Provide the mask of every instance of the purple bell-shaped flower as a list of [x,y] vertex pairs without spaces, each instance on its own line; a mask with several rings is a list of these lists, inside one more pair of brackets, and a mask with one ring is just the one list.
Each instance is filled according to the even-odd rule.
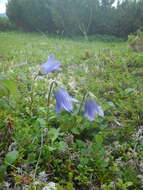
[[101,107],[96,104],[96,101],[92,100],[93,99],[88,99],[85,103],[84,107],[84,111],[83,115],[89,119],[91,121],[93,121],[94,120],[96,115],[103,116],[104,116],[104,113]]
[[55,70],[61,70],[60,65],[61,67],[61,63],[57,61],[55,61],[55,55],[51,55],[49,56],[47,61],[41,65],[39,75],[46,75],[46,74]]
[[79,102],[75,99],[70,97],[67,91],[62,88],[61,88],[55,92],[56,104],[56,112],[59,113],[60,113],[64,110],[69,111],[67,112],[72,112],[73,108],[73,107],[72,103],[75,102]]

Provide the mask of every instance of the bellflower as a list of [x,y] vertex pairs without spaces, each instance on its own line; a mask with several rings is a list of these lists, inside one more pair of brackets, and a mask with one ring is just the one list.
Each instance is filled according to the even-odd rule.
[[96,101],[89,99],[88,99],[84,106],[84,114],[83,115],[89,119],[91,121],[93,121],[96,115],[103,116],[104,116],[104,113],[101,107],[96,104]]
[[41,65],[39,75],[46,75],[46,74],[55,70],[61,70],[60,65],[62,64],[60,62],[56,61],[55,60],[55,55],[51,55],[49,56],[47,61]]
[[75,99],[70,97],[67,91],[62,88],[61,87],[58,91],[57,90],[55,94],[56,102],[56,111],[57,113],[61,113],[61,111],[65,110],[69,112],[72,112],[73,108],[73,107],[72,103],[75,102],[79,102]]

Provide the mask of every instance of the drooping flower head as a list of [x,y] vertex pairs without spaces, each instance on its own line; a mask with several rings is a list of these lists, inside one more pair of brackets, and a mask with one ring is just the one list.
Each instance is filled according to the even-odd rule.
[[104,113],[101,107],[96,104],[96,101],[89,98],[85,103],[84,107],[84,111],[83,115],[89,119],[91,121],[93,121],[94,120],[96,115],[103,116],[104,116]]
[[61,70],[60,65],[62,64],[58,61],[55,61],[55,55],[51,55],[49,56],[47,61],[41,65],[39,75],[46,75],[46,74],[55,70]]
[[60,113],[64,110],[69,111],[67,112],[72,112],[73,108],[73,107],[72,103],[75,102],[79,102],[75,99],[70,97],[67,91],[62,88],[61,88],[55,92],[56,104],[56,112],[59,113]]

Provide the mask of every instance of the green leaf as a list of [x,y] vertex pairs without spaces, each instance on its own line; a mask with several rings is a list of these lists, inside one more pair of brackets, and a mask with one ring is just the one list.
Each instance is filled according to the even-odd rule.
[[18,151],[10,151],[12,152],[8,152],[6,155],[5,159],[4,160],[5,164],[9,164],[7,163],[11,164],[15,162],[18,157]]
[[72,128],[71,130],[73,134],[77,135],[81,134],[80,133],[79,129],[75,127],[76,128]]
[[46,125],[46,121],[42,118],[38,118],[37,121],[40,126],[41,127],[45,127]]
[[1,165],[0,168],[0,174],[2,174],[6,172],[7,166],[5,165]]
[[64,141],[60,141],[58,144],[58,150],[60,151],[64,151],[65,149],[65,142]]
[[17,84],[13,81],[9,80],[5,80],[3,81],[9,90],[12,95],[15,95],[16,93],[16,88],[17,90],[16,85]]
[[101,145],[103,143],[103,139],[101,135],[96,135],[95,138],[96,143]]
[[9,91],[3,83],[0,83],[0,97],[7,96],[9,95]]
[[0,182],[3,181],[4,176],[7,169],[7,166],[5,165],[1,165],[0,168]]
[[115,107],[115,104],[113,102],[110,101],[106,103],[111,107]]
[[124,90],[129,93],[131,92],[134,92],[135,90],[131,88],[128,88]]
[[60,129],[51,128],[49,131],[49,136],[52,142],[54,142],[57,138],[63,134],[64,133],[60,133]]
[[56,147],[49,146],[48,149],[49,147],[49,151],[51,151],[51,152],[57,149],[56,148]]
[[0,80],[0,88],[3,89],[5,95],[10,94],[11,95],[15,95],[16,93],[17,86],[15,82],[10,80],[5,80],[7,79],[3,80]]
[[133,182],[126,182],[125,185],[127,187],[129,187],[133,185]]

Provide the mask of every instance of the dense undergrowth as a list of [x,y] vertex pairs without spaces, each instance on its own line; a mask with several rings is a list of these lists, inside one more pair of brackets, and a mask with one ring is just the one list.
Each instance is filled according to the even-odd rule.
[[[34,189],[41,190],[50,182],[56,183],[57,190],[117,190],[141,190],[143,187],[143,136],[143,70],[143,54],[132,51],[125,42],[117,43],[105,43],[97,41],[90,42],[86,41],[77,42],[68,40],[49,38],[43,35],[18,33],[0,33],[0,136],[0,189]],[[64,112],[61,114],[55,114],[55,98],[51,97],[50,108],[47,107],[47,97],[50,85],[53,80],[56,80],[60,86],[65,88],[73,97],[81,101],[84,94],[89,91],[95,95],[98,103],[104,109],[105,117],[96,116],[95,121],[89,121],[80,114],[78,114],[80,103],[76,104],[73,113]],[[45,76],[39,76],[34,81],[34,78],[39,71],[39,65],[44,62],[51,53],[55,54],[57,58],[62,64],[62,71],[56,71]]]

